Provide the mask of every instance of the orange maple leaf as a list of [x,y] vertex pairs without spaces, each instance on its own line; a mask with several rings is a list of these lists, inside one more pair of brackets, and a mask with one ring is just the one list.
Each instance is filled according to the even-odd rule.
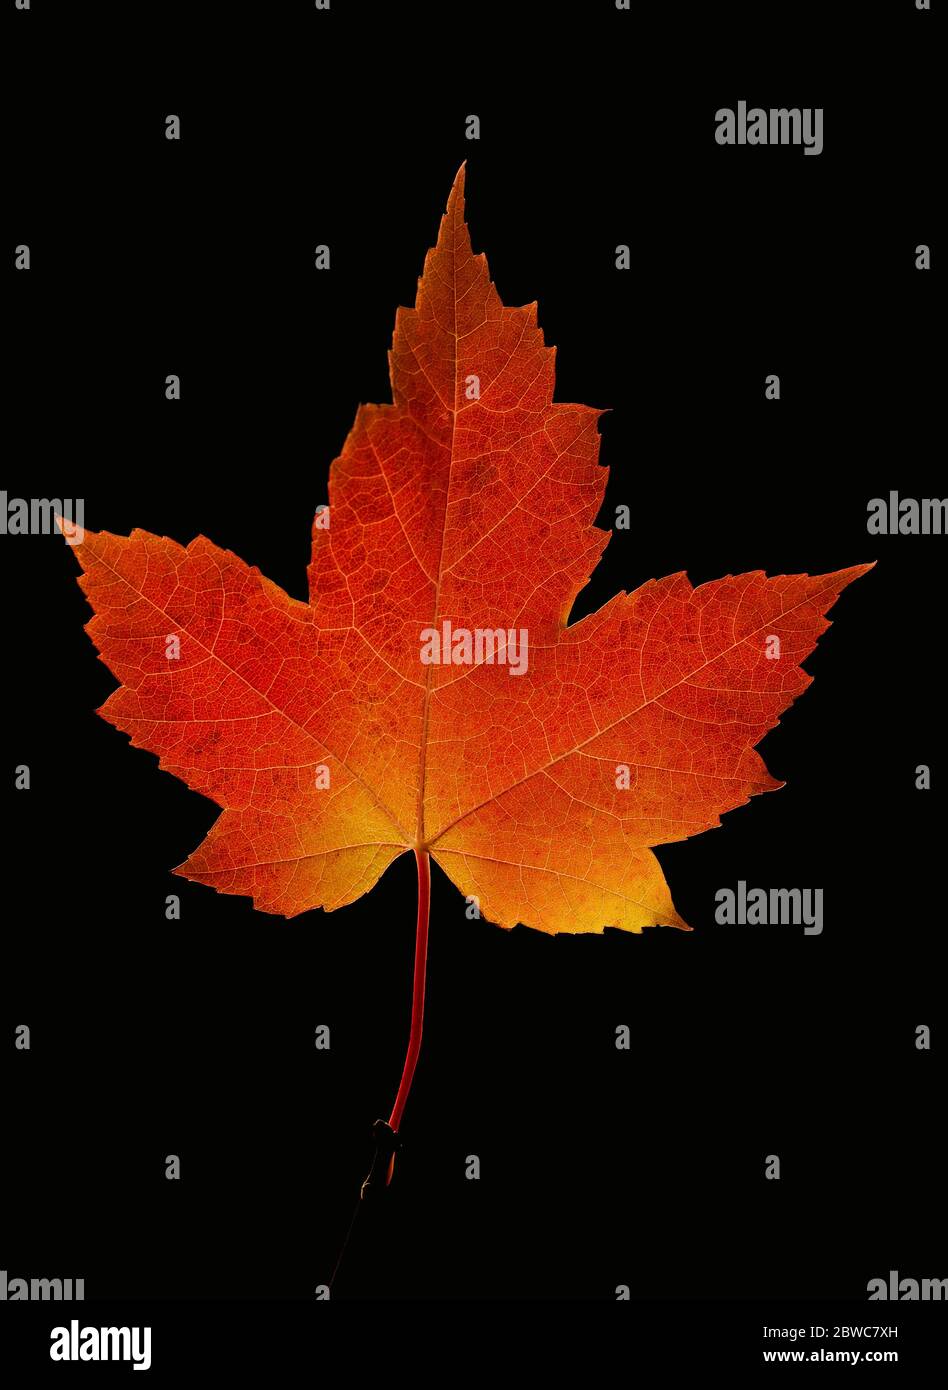
[[[684,926],[651,847],[701,833],[753,795],[776,787],[754,747],[811,680],[799,667],[829,623],[823,614],[866,564],[823,576],[732,576],[694,588],[683,573],[647,583],[570,626],[570,610],[611,536],[595,525],[608,471],[598,464],[598,409],[553,401],[555,349],[545,346],[533,305],[504,307],[464,225],[462,166],[411,309],[398,310],[390,359],[393,405],[362,405],[329,480],[329,509],[314,522],[309,604],[295,601],[253,567],[201,536],[186,546],[136,529],[128,538],[86,532],[76,551],[94,616],[86,628],[120,685],[99,712],[174,774],[224,808],[207,837],[176,872],[223,892],[250,895],[260,910],[287,915],[347,905],[369,890],[396,856],[415,851],[420,883],[415,1005],[419,1042],[430,854],[488,920],[510,928],[519,922],[550,933]],[[410,1053],[391,1124],[397,1130],[414,1063]]]

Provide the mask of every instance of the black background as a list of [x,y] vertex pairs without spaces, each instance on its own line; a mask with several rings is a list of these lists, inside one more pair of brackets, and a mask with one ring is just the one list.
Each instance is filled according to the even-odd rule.
[[[916,272],[915,244],[935,242],[936,18],[895,3],[864,17],[845,5],[831,33],[817,5],[707,13],[479,7],[474,14],[275,4],[244,15],[189,6],[62,7],[11,16],[12,155],[6,180],[7,243],[29,242],[33,269],[7,277],[14,356],[4,485],[11,496],[84,497],[89,528],[212,538],[303,599],[311,520],[359,402],[390,400],[386,360],[396,305],[409,304],[457,167],[466,157],[468,225],[505,303],[538,301],[541,327],[558,350],[557,399],[603,406],[601,461],[611,469],[601,525],[627,502],[633,527],[615,534],[573,617],[652,577],[685,569],[694,583],[749,569],[816,573],[876,559],[877,568],[845,592],[807,669],[816,680],[761,747],[771,773],[788,785],[727,816],[721,829],[657,852],[679,910],[696,930],[555,937],[465,919],[463,899],[435,866],[424,1048],[403,1126],[405,1146],[385,1208],[359,1224],[332,1297],[611,1299],[622,1282],[636,1299],[861,1298],[874,1275],[945,1276],[943,1101],[943,538],[868,536],[865,504],[875,495],[940,496],[932,429],[940,384],[933,360],[936,269]],[[85,1276],[87,1298],[309,1299],[330,1272],[371,1154],[370,1122],[390,1111],[407,1041],[415,906],[414,862],[403,855],[371,894],[344,910],[285,921],[171,875],[218,814],[94,713],[116,684],[88,640],[75,558],[58,537],[3,537],[7,796],[2,1051],[5,1120],[1,1267],[21,1276]],[[740,101],[825,108],[825,152],[717,147],[713,113]],[[714,893],[737,883],[824,888],[825,932],[714,925]],[[32,790],[12,791],[12,766],[31,767]],[[13,1027],[31,1025],[32,1051],[13,1051]],[[917,764],[933,766],[932,791],[914,790]],[[312,269],[318,243],[331,245],[331,272]],[[632,246],[633,270],[615,270],[616,244]],[[765,1155],[780,1154],[782,1180],[764,1180]],[[182,1181],[165,1181],[167,1153],[181,1155]],[[769,372],[781,374],[782,400],[763,399]],[[166,894],[181,896],[181,922],[164,919]],[[182,401],[164,399],[170,372],[182,376]],[[331,1051],[313,1048],[318,1023],[332,1028]],[[170,112],[181,116],[181,142],[163,138]],[[465,1180],[466,1155],[480,1155],[482,1180]],[[932,1027],[932,1052],[914,1048],[920,1023]],[[463,138],[468,113],[481,116],[481,140]],[[613,1045],[620,1023],[631,1027],[631,1051]]]

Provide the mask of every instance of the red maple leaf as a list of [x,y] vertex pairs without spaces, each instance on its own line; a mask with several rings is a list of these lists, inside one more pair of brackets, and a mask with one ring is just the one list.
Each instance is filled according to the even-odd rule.
[[604,494],[596,408],[553,402],[555,350],[544,345],[534,306],[504,307],[463,222],[463,167],[455,181],[435,248],[428,253],[414,308],[398,310],[390,358],[393,404],[362,406],[329,480],[330,506],[314,522],[309,604],[296,601],[239,558],[201,536],[186,546],[136,529],[128,538],[86,532],[76,550],[93,616],[87,630],[120,685],[99,712],[168,770],[224,808],[206,839],[176,872],[226,893],[250,895],[260,910],[287,915],[348,905],[370,889],[396,856],[413,850],[420,875],[412,1040],[388,1132],[398,1131],[420,1044],[431,856],[490,921],[561,933],[682,923],[651,847],[699,834],[755,794],[777,787],[754,747],[810,682],[800,665],[828,624],[824,613],[867,564],[820,576],[744,574],[693,587],[684,573],[649,582],[569,626],[570,610],[610,538],[594,524]]

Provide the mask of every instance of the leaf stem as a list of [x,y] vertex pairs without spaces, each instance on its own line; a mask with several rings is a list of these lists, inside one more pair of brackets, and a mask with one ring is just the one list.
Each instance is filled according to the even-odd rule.
[[398,1132],[412,1083],[422,1039],[430,900],[430,863],[428,850],[415,848],[418,876],[418,907],[410,1036],[402,1075],[397,1095],[388,1123],[393,1131]]

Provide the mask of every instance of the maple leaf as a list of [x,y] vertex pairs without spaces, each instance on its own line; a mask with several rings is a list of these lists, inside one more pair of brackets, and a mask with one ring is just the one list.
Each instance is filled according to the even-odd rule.
[[867,564],[820,576],[734,575],[693,589],[684,572],[650,582],[569,626],[570,610],[611,536],[595,526],[608,472],[598,462],[598,409],[553,401],[555,353],[537,326],[536,305],[504,307],[490,279],[484,255],[474,256],[464,218],[462,166],[411,308],[398,310],[390,359],[393,404],[363,405],[329,479],[329,511],[314,522],[309,604],[292,599],[253,567],[201,536],[187,546],[137,530],[127,538],[86,532],[76,551],[94,616],[86,628],[120,685],[99,712],[176,776],[224,808],[207,837],[176,872],[226,893],[250,895],[259,910],[292,916],[315,907],[337,909],[366,893],[398,854],[416,852],[420,884],[415,1006],[423,993],[429,854],[490,922],[564,932],[683,926],[652,848],[717,826],[721,815],[776,785],[754,747],[811,679],[799,667],[827,626],[825,611]]

